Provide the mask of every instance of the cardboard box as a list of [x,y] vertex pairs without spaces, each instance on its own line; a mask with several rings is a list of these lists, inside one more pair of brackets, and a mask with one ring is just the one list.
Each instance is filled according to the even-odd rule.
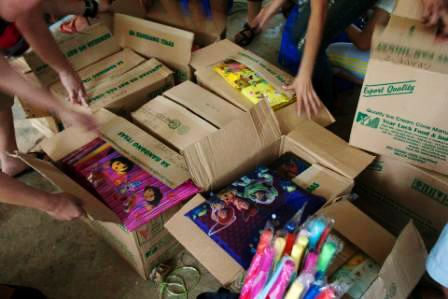
[[[238,172],[216,184],[213,190],[217,190],[252,170],[260,163],[267,163],[277,158],[283,153],[292,152],[313,165],[294,180],[298,185],[314,194],[322,196],[329,200],[333,200],[344,194],[349,193],[353,185],[354,178],[375,158],[350,146],[344,141],[327,130],[311,121],[303,121],[301,128],[293,131],[288,135],[280,138],[277,143],[257,154],[257,159],[250,158],[245,161],[235,152],[228,152],[227,157],[215,162],[213,171],[220,170],[229,161],[239,159],[241,166]],[[207,269],[220,283],[225,285],[231,283],[243,270],[241,266],[205,233],[189,218],[184,215],[189,211],[205,201],[202,195],[198,195],[189,202],[173,217],[164,225],[172,235],[198,260],[204,265]],[[213,138],[209,143],[214,144]]]
[[91,110],[96,111],[102,108],[106,108],[117,113],[133,111],[148,101],[160,94],[174,85],[174,80],[172,71],[170,70],[156,59],[152,58],[126,73],[113,79],[107,81],[88,92],[89,100],[89,106]]
[[[19,155],[21,159],[40,173],[47,179],[62,190],[76,196],[81,200],[87,216],[84,220],[120,253],[143,278],[147,279],[152,266],[169,255],[162,252],[168,249],[173,254],[177,253],[173,248],[179,248],[177,243],[163,228],[164,222],[179,209],[178,205],[167,211],[157,218],[132,233],[127,232],[114,212],[99,200],[75,182],[50,162],[41,160],[25,155]],[[99,124],[101,133],[104,139],[109,142],[120,152],[128,157],[132,161],[153,174],[170,187],[176,187],[190,178],[186,163],[183,157],[123,118],[117,116],[105,110],[101,110],[94,114]],[[71,152],[86,144],[97,137],[94,133],[75,128],[69,128],[40,143],[42,148],[54,163],[58,161]]]
[[218,129],[180,105],[163,96],[159,96],[144,105],[131,115],[134,121],[149,132],[181,152],[190,145],[206,137],[210,134],[218,130]]
[[234,119],[242,116],[244,112],[221,98],[194,83],[190,81],[186,81],[164,92],[164,96],[170,99],[188,109],[202,118],[213,124],[216,128],[221,128]]
[[[108,27],[100,23],[96,23],[86,28],[78,34],[65,34],[61,32],[57,32],[57,42],[60,49],[72,65],[75,70],[79,70],[91,64],[120,50],[119,46]],[[23,56],[29,66],[39,79],[43,86],[48,86],[58,80],[58,74],[47,64],[31,49],[24,54]]]
[[131,48],[145,57],[155,57],[165,64],[175,72],[175,76],[176,82],[182,82],[191,78],[192,74],[189,65],[191,58],[191,53],[193,46],[194,34],[190,32],[157,23],[120,14],[115,14],[113,23],[114,35],[121,47],[127,47]]
[[344,200],[339,202],[333,203],[323,209],[318,213],[335,219],[334,231],[342,236],[363,251],[380,265],[381,269],[377,277],[362,297],[366,299],[391,298],[403,299],[408,297],[426,270],[425,265],[427,254],[424,244],[415,226],[411,222],[401,231],[400,235],[396,238],[348,201]]
[[[179,81],[185,80],[191,77],[191,72],[189,64],[194,37],[193,33],[141,19],[119,14],[103,17],[102,21],[110,26],[97,23],[89,27],[84,31],[78,34],[67,35],[60,32],[53,33],[62,50],[67,52],[66,56],[77,71],[90,65],[92,71],[95,67],[91,64],[104,58],[107,63],[109,57],[126,48],[137,52],[147,58],[155,58],[167,65],[174,71]],[[33,51],[26,54],[26,59],[43,86],[46,87],[58,80],[57,74],[42,62]],[[48,116],[48,112],[35,109],[25,103],[28,118]],[[168,85],[163,88],[160,84],[154,86],[154,97],[173,85]],[[124,93],[121,87],[111,84],[109,88],[119,88],[120,94]],[[108,27],[114,27],[113,35]],[[125,55],[128,59],[135,60],[129,55]],[[109,107],[110,101],[108,104],[104,106]]]
[[427,28],[420,20],[423,10],[419,10],[419,15],[416,19],[414,8],[420,5],[410,0],[400,0],[398,7],[397,14],[392,16],[387,27],[376,30],[373,38],[371,55],[351,134],[350,143],[354,146],[379,154],[397,158],[411,164],[448,175],[448,122],[441,110],[446,101],[447,85],[446,64],[448,60],[448,49],[436,41],[436,28]]
[[[229,58],[231,58],[245,64],[258,73],[277,89],[281,91],[284,84],[293,80],[292,76],[283,71],[259,57],[253,53],[240,47],[228,40],[223,40],[193,53],[191,64],[196,71],[195,73],[198,83],[227,100],[242,110],[246,111],[254,105],[238,91],[232,87],[219,75],[212,70],[213,66]],[[298,126],[305,116],[298,118],[294,103],[275,111],[276,115],[279,122],[282,133],[287,134]],[[323,126],[327,126],[335,121],[333,117],[325,107],[320,113],[312,119]],[[293,97],[293,93],[284,91],[289,97]]]
[[[82,81],[87,92],[94,88],[99,84],[103,83],[104,81],[113,79],[129,71],[145,61],[146,59],[137,54],[130,49],[126,48],[125,49],[99,61],[79,71],[78,73]],[[63,99],[68,96],[66,90],[60,81],[50,86],[50,91],[59,98]]]
[[[233,174],[237,176],[249,159],[250,165],[255,165],[260,157],[253,153],[269,151],[270,147],[279,139],[280,133],[273,113],[265,103],[260,103],[248,113],[244,113],[238,118],[233,120],[211,136],[219,139],[223,136],[230,136],[239,137],[238,133],[245,134],[245,142],[228,143],[226,149],[222,148],[221,143],[211,143],[204,147],[199,144],[192,145],[188,149],[189,153],[204,153],[204,157],[199,164],[185,158],[149,134],[127,120],[103,109],[93,114],[99,125],[102,138],[113,145],[118,151],[143,168],[159,178],[163,182],[171,187],[175,187],[192,177],[199,187],[205,188],[212,183],[208,180],[218,183]],[[62,190],[79,197],[88,216],[85,220],[129,262],[143,278],[148,278],[148,258],[152,256],[151,265],[167,257],[170,252],[175,253],[175,248],[179,248],[178,242],[171,242],[168,234],[164,230],[156,237],[147,237],[144,245],[140,246],[141,237],[139,231],[131,233],[124,231],[117,216],[105,205],[58,169],[53,163],[41,160],[25,155],[18,155],[21,159]],[[43,141],[41,145],[43,150],[50,158],[54,162],[58,161],[73,151],[81,147],[97,137],[94,133],[75,128],[68,128],[52,137]],[[238,155],[224,167],[215,168],[215,164],[208,164],[218,161],[222,161],[230,152]],[[204,178],[191,175],[190,173],[200,173],[204,170],[214,169]],[[172,216],[173,210],[162,215],[163,223]],[[253,124],[263,120],[257,128]],[[153,225],[145,226],[149,230],[153,230]],[[161,252],[169,247],[167,254]],[[159,254],[152,254],[158,248]],[[225,141],[230,139],[226,137]]]
[[400,232],[410,220],[414,222],[428,245],[432,247],[448,219],[448,177],[434,173],[386,156],[380,156],[357,179],[355,190],[361,197],[354,203],[372,218],[394,234]]

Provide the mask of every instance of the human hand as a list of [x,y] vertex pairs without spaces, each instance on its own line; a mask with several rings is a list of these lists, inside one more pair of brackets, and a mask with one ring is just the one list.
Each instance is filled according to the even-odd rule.
[[69,126],[78,127],[82,127],[90,131],[98,131],[98,128],[95,120],[92,116],[88,114],[83,112],[79,112],[66,107],[65,106],[62,110],[57,112],[58,115],[65,125]]
[[53,198],[53,202],[50,209],[45,211],[49,215],[54,218],[58,220],[65,221],[73,220],[79,218],[85,213],[81,206],[80,200],[74,196],[70,194],[66,193],[60,193],[56,194],[50,194]]
[[278,11],[288,0],[272,0],[269,4],[264,7],[254,20],[254,26],[253,26],[257,32],[263,31],[269,23],[270,21],[275,15]]
[[448,35],[448,0],[421,0],[423,5],[423,14],[424,24],[430,27],[437,26],[437,33],[438,37],[446,38]]
[[296,96],[297,104],[297,110],[299,117],[303,108],[304,109],[308,118],[310,118],[315,115],[318,114],[320,109],[323,105],[320,99],[317,95],[312,84],[311,78],[299,74],[294,80],[292,84],[284,87],[287,90],[291,90],[295,92]]
[[61,82],[65,88],[69,96],[69,102],[73,104],[78,104],[86,107],[88,106],[87,99],[87,94],[85,90],[84,86],[78,74],[74,71],[70,71],[64,72],[59,73],[59,77]]

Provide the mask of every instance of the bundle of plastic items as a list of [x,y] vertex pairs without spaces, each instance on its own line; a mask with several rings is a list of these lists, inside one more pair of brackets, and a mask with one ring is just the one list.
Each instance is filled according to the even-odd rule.
[[330,233],[334,224],[334,220],[321,216],[309,218],[302,226],[298,225],[297,217],[292,218],[283,229],[275,231],[271,223],[267,224],[261,236],[256,253],[247,274],[240,297],[242,299],[338,299],[350,289],[354,282],[353,278],[344,277],[331,283],[327,283],[327,271],[338,253],[342,250],[343,244],[340,240]]
[[247,66],[234,60],[226,60],[225,62],[213,67],[213,70],[224,78],[232,87],[236,89],[250,101],[255,104],[263,100],[267,100],[267,101],[273,109],[278,109],[294,101],[294,99],[290,99],[283,93],[279,91],[259,75]]
[[108,207],[116,213],[128,231],[134,231],[168,209],[191,197],[201,190],[189,180],[173,189],[169,187],[151,174],[145,171],[115,150],[112,146],[97,138],[79,149],[69,154],[59,162],[60,167],[68,174],[98,198],[102,200]]

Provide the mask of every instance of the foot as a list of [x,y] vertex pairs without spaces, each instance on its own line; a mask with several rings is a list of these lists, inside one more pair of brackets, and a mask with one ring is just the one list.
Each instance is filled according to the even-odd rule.
[[6,174],[12,177],[18,175],[29,168],[30,167],[20,160],[16,158],[10,157],[8,156],[1,160],[1,171]]
[[239,33],[237,33],[234,39],[234,42],[238,45],[242,47],[245,47],[249,45],[254,39],[256,35],[256,29],[251,27],[247,22]]

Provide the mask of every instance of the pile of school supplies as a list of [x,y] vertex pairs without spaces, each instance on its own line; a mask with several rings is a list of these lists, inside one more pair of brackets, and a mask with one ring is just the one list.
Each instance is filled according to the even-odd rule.
[[[269,221],[260,237],[260,241],[245,280],[240,297],[242,299],[339,299],[346,293],[355,294],[354,298],[368,288],[369,284],[361,290],[358,281],[362,278],[358,267],[351,267],[343,266],[328,280],[328,269],[338,254],[343,248],[343,241],[331,233],[335,220],[322,216],[312,216],[302,226],[298,225],[297,219],[293,219],[285,225],[283,229],[276,230]],[[365,262],[370,259],[362,255],[358,254],[348,262],[357,264],[358,257],[362,257],[362,265],[369,267]],[[364,271],[373,274],[369,276],[371,283],[377,274],[373,271]]]

